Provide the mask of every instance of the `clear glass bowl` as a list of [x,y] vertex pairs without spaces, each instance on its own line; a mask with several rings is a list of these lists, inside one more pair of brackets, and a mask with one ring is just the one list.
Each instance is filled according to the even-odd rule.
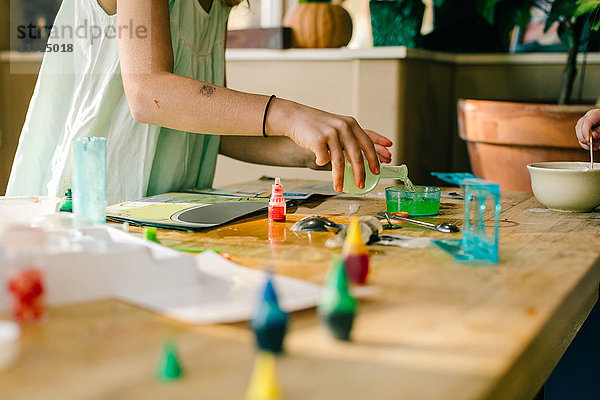
[[386,199],[386,208],[388,212],[408,212],[409,216],[427,216],[438,215],[439,211],[441,192],[440,188],[435,187],[415,186],[416,191],[409,191],[405,185],[401,186],[390,186],[385,189]]

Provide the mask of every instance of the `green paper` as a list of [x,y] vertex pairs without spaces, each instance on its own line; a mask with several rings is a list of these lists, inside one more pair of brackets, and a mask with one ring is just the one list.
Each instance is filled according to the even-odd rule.
[[183,374],[181,366],[178,360],[175,343],[171,340],[166,340],[163,344],[162,348],[162,352],[157,371],[157,375],[160,380],[167,381],[178,379]]
[[354,314],[356,310],[357,302],[352,296],[349,291],[346,273],[342,259],[338,257],[333,257],[331,265],[325,284],[318,309],[320,313],[324,315],[331,314]]

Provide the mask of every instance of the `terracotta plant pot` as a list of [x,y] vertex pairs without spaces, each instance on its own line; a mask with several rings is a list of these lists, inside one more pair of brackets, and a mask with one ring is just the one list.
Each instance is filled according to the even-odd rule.
[[503,190],[531,191],[530,178],[526,165],[530,163],[550,161],[589,161],[589,152],[580,147],[575,136],[575,127],[577,120],[589,110],[596,107],[592,105],[558,105],[458,99],[458,110],[459,134],[467,143],[472,170],[474,174],[487,180],[500,183]]

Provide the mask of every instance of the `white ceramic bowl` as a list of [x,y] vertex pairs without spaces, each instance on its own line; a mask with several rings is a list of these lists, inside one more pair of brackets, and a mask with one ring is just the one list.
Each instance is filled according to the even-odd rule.
[[0,227],[16,224],[24,224],[29,225],[38,218],[43,216],[55,213],[61,200],[59,198],[42,196],[0,196]]
[[580,212],[592,211],[600,205],[600,163],[594,163],[594,168],[590,170],[590,163],[580,162],[542,162],[529,164],[527,167],[530,173],[532,190],[537,200],[550,209],[559,211]]

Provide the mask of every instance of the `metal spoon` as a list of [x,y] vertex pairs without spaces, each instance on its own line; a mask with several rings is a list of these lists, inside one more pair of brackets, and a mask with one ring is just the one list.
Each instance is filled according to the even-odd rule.
[[331,231],[335,232],[343,229],[345,225],[338,224],[328,218],[322,216],[314,215],[305,217],[296,222],[291,228],[291,230],[296,231],[309,231],[324,232]]
[[395,220],[412,223],[421,226],[434,230],[441,232],[448,233],[453,233],[460,232],[460,229],[455,225],[448,223],[434,224],[399,216],[398,215],[386,212],[381,212],[377,214],[379,218],[389,218]]
[[387,222],[387,225],[384,226],[384,229],[398,229],[403,228],[400,226],[392,223],[388,213],[386,211],[385,215],[384,215]]

